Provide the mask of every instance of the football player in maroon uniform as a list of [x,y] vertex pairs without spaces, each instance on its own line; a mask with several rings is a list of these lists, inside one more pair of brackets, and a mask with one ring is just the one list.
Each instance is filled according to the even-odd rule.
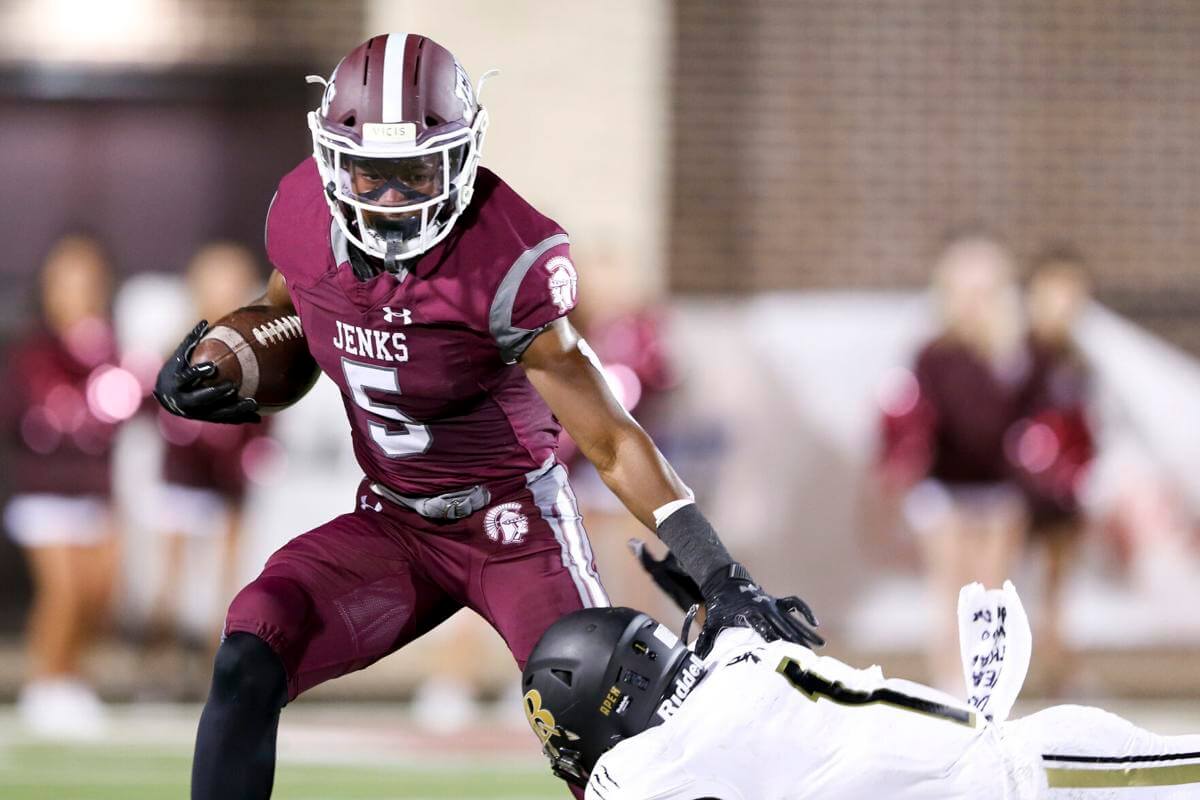
[[[297,537],[281,548],[230,605],[198,734],[191,795],[198,800],[267,797],[272,787],[277,716],[284,703],[323,681],[368,666],[434,627],[465,605],[483,616],[503,637],[520,666],[546,627],[568,611],[608,604],[564,469],[554,457],[561,424],[632,513],[660,536],[702,588],[708,611],[701,647],[728,625],[753,625],[767,638],[816,643],[820,638],[793,613],[803,603],[766,595],[730,556],[680,480],[649,439],[613,398],[588,348],[565,318],[576,302],[576,276],[565,231],[478,163],[488,119],[463,68],[449,51],[422,35],[392,34],[373,37],[344,57],[327,82],[320,107],[309,115],[315,153],[282,179],[267,216],[266,246],[275,269],[262,302],[299,314],[313,358],[342,391],[357,458],[365,474],[350,512]],[[167,409],[186,416],[230,423],[257,418],[255,399],[238,397],[234,385],[203,385],[215,368],[187,359],[206,326],[201,322],[161,371],[155,393]]]

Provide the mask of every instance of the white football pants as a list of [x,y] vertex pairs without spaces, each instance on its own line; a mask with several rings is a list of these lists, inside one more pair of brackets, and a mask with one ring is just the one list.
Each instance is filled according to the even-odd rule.
[[1161,736],[1142,729],[1114,714],[1092,707],[1062,705],[1051,707],[1026,717],[1005,722],[1001,727],[1004,738],[1040,759],[1044,774],[1040,795],[1048,800],[1200,800],[1200,735]]

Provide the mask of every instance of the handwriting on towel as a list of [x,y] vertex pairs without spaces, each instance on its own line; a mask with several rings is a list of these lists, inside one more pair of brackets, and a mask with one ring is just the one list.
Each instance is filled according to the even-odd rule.
[[986,712],[987,706],[1004,662],[1007,646],[1007,635],[1006,631],[1007,611],[1005,605],[998,605],[994,611],[989,608],[976,610],[973,615],[972,624],[979,632],[974,654],[971,659],[971,677],[973,689],[968,698],[968,703],[981,711]]

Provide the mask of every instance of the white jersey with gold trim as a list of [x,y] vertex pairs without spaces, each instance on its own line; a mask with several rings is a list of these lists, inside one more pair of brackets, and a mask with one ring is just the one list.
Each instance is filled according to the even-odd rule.
[[782,642],[765,643],[747,628],[724,631],[706,662],[706,674],[681,705],[663,710],[668,717],[659,725],[617,745],[598,761],[587,787],[586,800],[817,800],[888,797],[892,800],[929,800],[970,797],[974,800],[1022,800],[1035,797],[1032,768],[1026,758],[1008,751],[998,731],[966,704],[927,686],[884,677],[879,668],[855,669],[834,658],[818,656],[806,647]]
[[970,706],[933,689],[907,681],[884,678],[879,668],[857,669],[803,647],[781,642],[766,644],[747,628],[723,632],[705,664],[706,672],[682,702],[665,704],[663,723],[617,745],[598,760],[586,789],[586,800],[894,800],[1200,800],[1200,736],[1159,736],[1101,709],[1069,705],[1055,706],[1020,719],[988,722]]

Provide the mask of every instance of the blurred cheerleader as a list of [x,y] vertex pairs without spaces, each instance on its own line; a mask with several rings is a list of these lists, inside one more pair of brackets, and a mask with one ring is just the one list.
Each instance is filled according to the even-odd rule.
[[882,477],[890,490],[905,493],[904,514],[918,538],[937,618],[929,644],[931,680],[941,689],[961,686],[955,611],[959,586],[975,581],[997,586],[1010,574],[1021,549],[1027,516],[1026,502],[1005,454],[1006,434],[1026,414],[1033,364],[1027,341],[1013,259],[1004,247],[984,234],[972,233],[950,239],[935,266],[932,287],[942,330],[919,351],[907,387],[885,408]]
[[7,376],[2,400],[5,435],[9,445],[10,487],[14,493],[3,514],[7,529],[27,556],[33,584],[33,599],[28,621],[29,678],[20,695],[19,709],[26,724],[37,734],[61,737],[96,736],[102,728],[103,708],[82,675],[82,656],[106,619],[114,582],[116,543],[111,508],[111,448],[116,425],[136,412],[143,394],[135,376],[117,366],[109,312],[112,284],[111,263],[96,240],[79,234],[61,238],[51,249],[41,270],[41,323],[12,346],[3,362]]

